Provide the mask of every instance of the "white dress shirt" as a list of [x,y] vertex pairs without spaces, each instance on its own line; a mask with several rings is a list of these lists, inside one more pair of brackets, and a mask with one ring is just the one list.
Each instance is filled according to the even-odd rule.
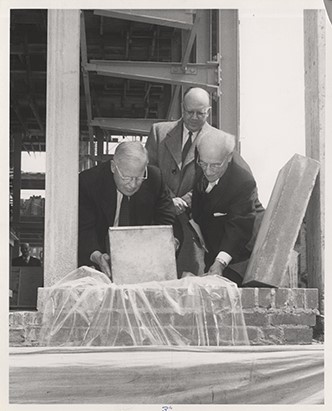
[[113,227],[118,227],[119,223],[119,219],[121,204],[123,196],[123,195],[118,189],[117,191],[117,200],[116,211],[114,220]]
[[[227,253],[223,251],[220,251],[215,259],[225,263],[227,265],[229,264],[232,259],[232,256],[231,256]],[[208,193],[213,189],[215,185],[217,185],[220,179],[218,179],[212,182],[209,182],[205,192]]]

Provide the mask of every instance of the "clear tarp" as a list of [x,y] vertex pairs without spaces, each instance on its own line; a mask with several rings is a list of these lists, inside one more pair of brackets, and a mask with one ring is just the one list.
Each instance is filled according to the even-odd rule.
[[190,276],[177,280],[121,285],[115,285],[103,273],[88,267],[81,267],[66,276],[52,287],[44,289],[43,321],[40,336],[40,344],[48,346],[126,346],[161,345],[190,346],[250,345],[242,311],[240,294],[236,284],[219,276],[194,277]]

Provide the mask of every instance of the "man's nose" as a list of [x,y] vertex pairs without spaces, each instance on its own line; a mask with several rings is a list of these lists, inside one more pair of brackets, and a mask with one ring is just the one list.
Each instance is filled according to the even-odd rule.
[[130,184],[128,184],[130,188],[136,188],[138,184],[138,182],[136,178],[134,178],[128,183]]
[[212,175],[214,174],[214,170],[213,172],[210,166],[210,164],[208,164],[205,169],[205,174],[208,175]]
[[196,111],[194,111],[192,115],[193,120],[194,119],[198,119],[198,116]]

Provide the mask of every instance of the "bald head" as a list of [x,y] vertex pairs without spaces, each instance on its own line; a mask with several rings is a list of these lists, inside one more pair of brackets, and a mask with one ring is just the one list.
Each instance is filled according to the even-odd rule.
[[206,107],[210,107],[210,98],[209,93],[205,90],[201,88],[197,87],[195,87],[187,90],[184,94],[184,96],[183,101],[185,105],[190,104],[194,102],[196,103],[198,102]]
[[183,120],[185,125],[188,130],[194,132],[198,132],[202,128],[206,121],[207,121],[210,109],[210,99],[209,94],[205,89],[195,87],[188,90],[185,92],[183,100]]
[[213,128],[202,134],[197,144],[197,148],[199,156],[200,164],[208,181],[212,182],[220,178],[226,170],[230,161],[231,161],[233,152],[235,148],[235,137],[218,129]]

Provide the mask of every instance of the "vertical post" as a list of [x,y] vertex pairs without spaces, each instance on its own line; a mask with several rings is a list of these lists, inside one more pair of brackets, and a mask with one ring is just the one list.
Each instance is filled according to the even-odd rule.
[[77,267],[78,219],[78,180],[79,158],[79,76],[80,10],[48,10],[47,87],[47,118],[46,141],[46,196],[45,219],[45,254],[44,283],[46,287],[51,286],[69,272]]
[[[199,24],[197,29],[195,54],[196,56],[196,63],[202,63],[206,64],[207,62],[212,60],[212,25],[211,10],[201,10],[199,16],[200,14],[200,19]],[[212,126],[214,121],[212,110],[211,110],[208,121]],[[213,102],[211,97],[211,103],[213,107]]]
[[319,306],[321,313],[324,313],[324,257],[323,253],[324,235],[324,213],[325,209],[324,202],[325,164],[324,165],[325,149],[324,145],[325,131],[325,76],[326,72],[325,67],[325,47],[326,43],[325,34],[325,23],[326,19],[324,10],[304,10],[304,53],[305,75],[305,122],[306,144],[306,155],[319,161],[320,163],[320,173],[317,179],[308,207],[306,217],[306,230],[308,285],[310,287],[318,288],[320,305]]
[[[17,234],[19,234],[20,220],[20,209],[21,187],[21,169],[22,137],[22,133],[16,133],[14,136],[14,154],[13,163],[14,167],[13,172],[13,197],[12,220],[12,224]],[[14,244],[13,257],[17,257],[19,253],[19,242],[15,240]]]
[[236,138],[236,147],[238,151],[240,147],[239,138],[239,50],[238,43],[239,39],[238,32],[238,10],[218,10],[217,23],[217,51],[221,56],[221,74],[222,80],[221,84],[222,94],[219,99],[217,107],[217,123],[216,127],[234,135]]

